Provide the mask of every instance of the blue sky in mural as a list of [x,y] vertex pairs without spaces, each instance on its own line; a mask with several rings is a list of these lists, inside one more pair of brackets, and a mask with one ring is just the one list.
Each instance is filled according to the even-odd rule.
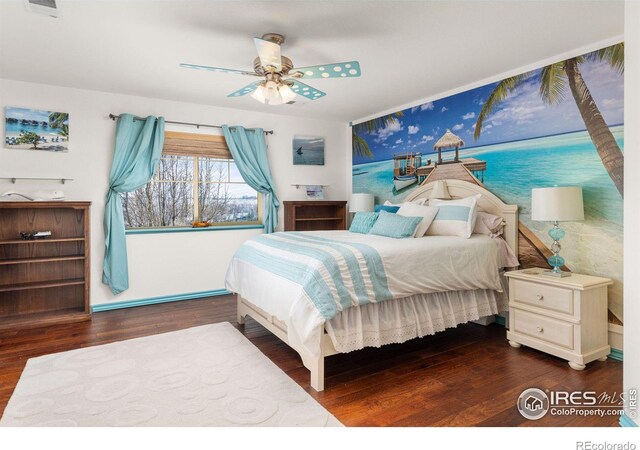
[[[585,127],[574,100],[568,88],[564,100],[557,105],[551,106],[544,104],[539,95],[538,70],[526,83],[518,88],[494,110],[485,122],[479,140],[475,141],[473,135],[476,122],[484,102],[497,83],[487,85],[405,110],[397,122],[372,134],[361,135],[368,143],[374,155],[373,159],[354,156],[353,163],[357,164],[390,159],[394,153],[419,152],[428,155],[433,153],[433,144],[449,129],[464,140],[467,148],[581,130]],[[607,64],[588,61],[579,66],[583,77],[607,123],[613,125],[623,123],[623,77]]]

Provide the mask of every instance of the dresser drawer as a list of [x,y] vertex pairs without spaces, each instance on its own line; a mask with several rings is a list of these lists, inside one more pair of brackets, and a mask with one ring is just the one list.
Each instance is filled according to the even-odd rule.
[[513,297],[515,301],[546,309],[573,315],[573,290],[519,280],[515,280],[512,284],[513,293]]
[[575,326],[569,323],[543,316],[520,310],[513,308],[513,331],[570,349],[574,349],[573,335],[574,337],[573,328]]

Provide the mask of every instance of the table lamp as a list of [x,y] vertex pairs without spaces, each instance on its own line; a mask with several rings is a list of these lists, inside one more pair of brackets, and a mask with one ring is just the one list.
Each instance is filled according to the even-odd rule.
[[349,205],[349,212],[353,213],[358,212],[374,212],[374,195],[366,193],[353,193],[350,198]]
[[565,232],[559,226],[559,222],[566,221],[579,221],[584,220],[584,212],[582,192],[582,188],[577,186],[571,186],[563,187],[556,186],[545,188],[536,188],[532,189],[532,198],[531,219],[535,221],[550,221],[554,224],[548,233],[553,240],[552,248],[553,254],[547,261],[554,269],[543,272],[544,274],[559,277],[571,276],[570,272],[565,272],[559,269],[565,264],[565,260],[559,255],[561,248],[559,242],[561,238],[565,236]]

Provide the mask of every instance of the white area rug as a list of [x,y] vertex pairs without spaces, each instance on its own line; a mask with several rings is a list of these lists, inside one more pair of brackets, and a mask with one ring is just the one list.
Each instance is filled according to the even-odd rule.
[[29,360],[0,422],[0,426],[342,426],[335,418],[265,356],[229,323],[227,322],[33,358]]

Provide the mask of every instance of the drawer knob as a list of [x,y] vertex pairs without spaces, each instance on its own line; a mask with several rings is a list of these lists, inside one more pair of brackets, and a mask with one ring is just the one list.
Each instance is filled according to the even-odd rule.
[[540,333],[542,333],[544,331],[543,327],[538,326],[537,328],[536,326],[536,330]]
[[537,300],[542,301],[544,298],[545,297],[541,294],[539,294],[536,296]]

